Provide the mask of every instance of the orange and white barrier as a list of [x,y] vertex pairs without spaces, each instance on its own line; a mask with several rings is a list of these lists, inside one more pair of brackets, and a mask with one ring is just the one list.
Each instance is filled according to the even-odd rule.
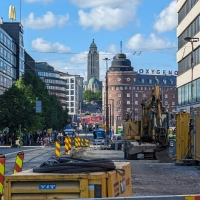
[[0,195],[4,194],[3,193],[4,187],[4,182],[5,168],[5,155],[4,154],[0,154]]
[[60,157],[60,141],[58,139],[55,143],[55,155],[56,157]]
[[22,170],[24,158],[24,152],[22,151],[23,152],[19,152],[16,157],[14,168],[14,172],[13,173],[15,174],[21,172]]

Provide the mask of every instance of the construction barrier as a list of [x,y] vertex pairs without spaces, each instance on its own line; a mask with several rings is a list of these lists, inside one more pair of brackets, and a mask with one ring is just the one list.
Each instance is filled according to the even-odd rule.
[[88,147],[89,147],[89,139],[85,139],[85,146]]
[[81,145],[81,139],[82,138],[78,137],[78,147],[82,146]]
[[22,151],[23,152],[19,152],[16,157],[14,168],[14,172],[13,173],[15,174],[21,172],[22,170],[24,158],[24,152]]
[[5,168],[5,155],[4,154],[0,154],[0,197],[3,193],[4,187],[4,182]]
[[68,152],[69,150],[69,138],[67,137],[65,137],[65,143],[64,141],[65,145],[65,152]]
[[58,139],[55,143],[55,155],[56,157],[60,157],[60,141]]
[[[171,195],[155,196],[135,196],[129,197],[107,198],[84,198],[81,200],[200,200],[200,195],[196,194],[198,195]],[[77,200],[79,199],[75,199],[73,200]]]

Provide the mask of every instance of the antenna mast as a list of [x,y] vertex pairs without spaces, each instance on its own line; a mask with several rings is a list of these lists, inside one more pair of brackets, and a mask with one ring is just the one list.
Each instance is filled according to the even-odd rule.
[[122,53],[122,41],[120,41],[120,53]]

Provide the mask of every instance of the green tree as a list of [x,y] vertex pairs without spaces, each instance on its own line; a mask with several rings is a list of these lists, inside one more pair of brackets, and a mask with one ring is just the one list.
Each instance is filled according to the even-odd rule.
[[22,131],[24,135],[34,130],[40,130],[43,126],[43,119],[41,116],[37,116],[35,112],[35,96],[32,92],[32,91],[31,87],[29,87],[25,86],[22,79],[21,78],[13,84],[4,94],[0,96],[0,121],[1,121],[0,125],[2,129],[6,127],[9,127],[9,132],[14,134],[13,141],[18,134],[19,136],[19,127],[21,127],[21,131]]
[[94,101],[95,99],[94,100],[95,96],[94,98],[94,92],[90,90],[85,90],[83,96],[84,100],[89,101]]

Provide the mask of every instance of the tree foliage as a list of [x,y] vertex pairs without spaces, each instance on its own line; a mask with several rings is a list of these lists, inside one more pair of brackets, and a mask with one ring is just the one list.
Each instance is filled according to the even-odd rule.
[[84,100],[89,102],[94,101],[98,103],[99,104],[103,103],[102,102],[102,92],[99,90],[98,90],[95,92],[94,92],[90,90],[85,90],[83,96]]
[[[69,119],[68,110],[63,111],[61,103],[57,99],[55,95],[51,95],[49,94],[44,82],[39,78],[36,74],[26,73],[23,78],[21,78],[14,83],[4,94],[0,96],[0,128],[3,129],[8,126],[11,133],[19,133],[19,127],[21,127],[21,131],[26,134],[40,130],[45,130],[49,128],[58,129],[62,129],[68,123],[67,119]],[[42,104],[42,113],[36,113],[36,100],[41,100]]]

